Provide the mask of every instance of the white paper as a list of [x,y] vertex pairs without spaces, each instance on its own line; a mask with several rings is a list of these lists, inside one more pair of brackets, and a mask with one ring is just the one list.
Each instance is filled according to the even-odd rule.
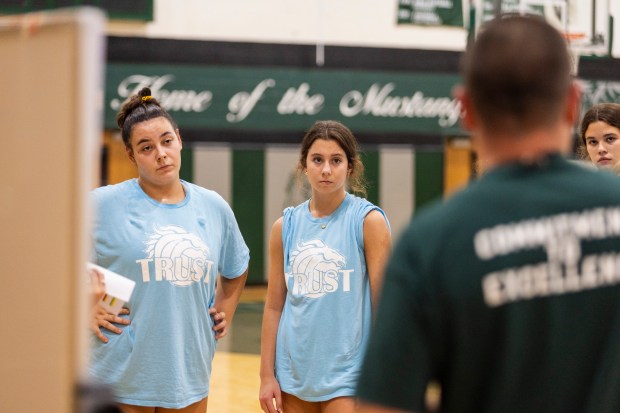
[[103,274],[105,285],[105,293],[101,299],[99,304],[107,311],[112,314],[118,315],[124,305],[130,298],[135,286],[135,282],[123,276],[95,264],[89,262],[87,265],[87,270],[97,270]]

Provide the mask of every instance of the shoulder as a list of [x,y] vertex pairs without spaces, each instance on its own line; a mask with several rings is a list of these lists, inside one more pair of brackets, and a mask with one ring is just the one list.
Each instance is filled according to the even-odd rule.
[[431,245],[435,246],[428,252],[433,252],[438,245],[445,245],[445,240],[451,239],[455,229],[464,230],[476,221],[470,214],[476,216],[475,211],[478,207],[478,198],[477,191],[465,190],[447,199],[440,198],[430,202],[416,209],[408,225],[400,234],[398,240],[409,248],[415,247],[424,249]]
[[126,198],[128,194],[132,193],[135,189],[135,179],[131,179],[117,184],[109,185],[104,186],[93,189],[90,193],[91,198],[98,203],[111,201],[115,201],[119,199]]
[[370,211],[365,217],[363,221],[363,231],[364,243],[367,245],[375,246],[383,244],[391,238],[391,232],[389,223],[382,211],[374,209]]
[[363,219],[364,223],[369,222],[376,222],[380,224],[388,223],[386,214],[381,208],[366,199],[348,193],[349,203],[349,211],[355,214],[362,219]]
[[386,218],[383,212],[379,209],[373,209],[365,215],[364,219],[364,223],[365,227],[369,226],[370,227],[386,227]]
[[280,217],[273,223],[272,228],[272,233],[275,231],[279,231],[281,234],[283,221],[284,218],[282,217]]
[[273,224],[271,228],[270,237],[271,242],[272,246],[275,241],[278,244],[282,244],[283,224],[283,217],[279,217]]
[[217,192],[200,186],[192,183],[181,180],[184,186],[198,202],[205,203],[210,204],[208,205],[226,209],[230,209],[230,207],[226,200]]
[[364,198],[359,197],[350,193],[347,193],[344,201],[347,213],[356,213],[368,208],[372,208],[374,206],[371,202]]
[[620,187],[620,177],[613,170],[609,169],[589,168],[579,165],[574,165],[573,167],[575,175],[579,175],[585,180],[596,180],[598,188],[600,189],[599,182],[603,182],[609,185]]
[[224,200],[218,193],[214,191],[195,184],[187,181],[181,180],[183,186],[189,190],[194,195],[208,198],[219,199]]
[[308,209],[308,200],[305,201],[295,206],[291,206],[287,207],[283,210],[283,217],[282,217],[285,221],[290,218],[294,215],[298,215],[302,213],[303,211]]

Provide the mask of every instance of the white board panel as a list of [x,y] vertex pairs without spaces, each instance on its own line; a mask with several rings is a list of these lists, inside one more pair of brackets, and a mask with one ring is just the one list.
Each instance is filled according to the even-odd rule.
[[89,8],[0,18],[0,115],[2,122],[0,143],[3,155],[0,164],[0,224],[4,236],[0,242],[0,312],[3,316],[0,346],[0,412],[73,412],[73,386],[83,370],[86,353],[86,307],[83,270],[88,248],[88,220],[87,193],[96,183],[99,144],[101,133],[100,119],[105,16],[96,10]]

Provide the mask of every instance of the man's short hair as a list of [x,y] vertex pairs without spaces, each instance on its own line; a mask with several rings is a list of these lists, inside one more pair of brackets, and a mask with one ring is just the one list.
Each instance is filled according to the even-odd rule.
[[533,16],[506,15],[497,18],[483,25],[474,43],[470,45],[462,60],[462,70],[465,83],[478,116],[484,127],[515,135],[554,123],[561,115],[572,80],[571,70],[572,62],[565,40],[557,30],[541,18]]

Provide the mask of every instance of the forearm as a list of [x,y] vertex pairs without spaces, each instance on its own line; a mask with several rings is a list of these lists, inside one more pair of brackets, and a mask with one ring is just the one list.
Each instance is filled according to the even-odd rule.
[[380,294],[382,281],[382,276],[381,278],[373,279],[370,284],[371,307],[373,316],[373,318],[376,314],[380,298]]
[[364,249],[367,265],[367,269],[370,287],[371,301],[371,306],[374,318],[376,312],[381,292],[386,264],[391,252],[391,235],[384,217],[377,211],[373,211],[365,217],[364,226]]
[[263,378],[272,377],[274,373],[277,333],[282,311],[270,308],[266,304],[264,312],[261,336],[261,352],[260,377]]
[[230,323],[236,310],[239,300],[247,279],[248,269],[240,276],[236,278],[230,279],[224,277],[220,277],[217,289],[213,307],[217,309],[218,312],[224,312],[227,322]]
[[286,298],[286,288],[283,264],[282,225],[282,217],[274,223],[270,237],[270,241],[268,289],[264,308],[261,335],[261,358],[260,373],[261,381],[269,382],[274,376],[277,334]]

